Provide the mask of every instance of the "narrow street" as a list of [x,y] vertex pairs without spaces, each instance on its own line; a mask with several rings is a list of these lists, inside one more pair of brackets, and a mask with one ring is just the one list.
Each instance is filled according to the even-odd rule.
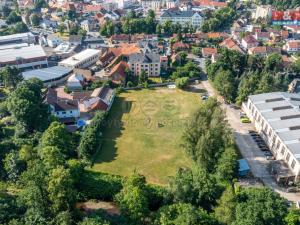
[[240,122],[239,114],[240,110],[235,109],[224,103],[222,96],[218,96],[214,89],[211,85],[207,80],[203,80],[198,86],[207,90],[209,96],[213,96],[217,97],[218,101],[222,103],[222,107],[226,113],[227,118],[228,122],[232,128],[236,143],[239,149],[241,154],[247,161],[251,169],[253,176],[260,179],[265,185],[277,192],[283,197],[292,202],[300,201],[300,193],[288,193],[284,191],[278,186],[273,178],[267,170],[268,165],[269,161],[266,160],[264,155],[262,151],[260,151],[257,145],[247,131],[251,130],[255,130],[253,124],[245,124]]

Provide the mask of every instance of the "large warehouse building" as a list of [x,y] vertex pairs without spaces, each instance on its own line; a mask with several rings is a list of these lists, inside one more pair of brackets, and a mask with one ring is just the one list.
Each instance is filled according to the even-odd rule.
[[20,69],[25,69],[30,68],[32,69],[37,68],[48,67],[47,55],[46,54],[42,47],[39,45],[17,44],[14,44],[12,45],[4,45],[0,46],[0,68],[5,66],[7,65],[11,66],[15,66]]
[[284,161],[295,176],[296,180],[300,180],[300,107],[300,94],[280,92],[276,92],[270,93],[249,96],[247,103],[243,104],[243,108],[247,115],[254,123],[257,130],[265,140],[276,158]]
[[68,68],[60,66],[56,66],[52,67],[40,69],[37,69],[29,71],[23,72],[22,75],[25,80],[27,80],[31,78],[37,78],[44,82],[44,86],[53,86],[61,84],[65,81],[66,81],[69,76],[71,75],[73,70],[70,68]]

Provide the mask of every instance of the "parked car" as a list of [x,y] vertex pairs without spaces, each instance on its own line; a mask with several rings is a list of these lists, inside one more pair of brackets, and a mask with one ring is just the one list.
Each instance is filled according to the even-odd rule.
[[204,95],[203,96],[202,94],[201,99],[205,101],[206,100],[208,99],[208,96]]
[[273,156],[273,154],[269,151],[268,151],[263,154],[266,156]]
[[286,190],[286,192],[291,193],[299,192],[300,191],[299,187],[288,187]]
[[251,123],[250,119],[246,117],[244,117],[239,120],[243,123]]

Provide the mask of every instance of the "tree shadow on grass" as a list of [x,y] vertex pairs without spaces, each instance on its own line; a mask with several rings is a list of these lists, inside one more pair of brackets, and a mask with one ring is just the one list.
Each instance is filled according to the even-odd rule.
[[133,101],[129,101],[125,99],[127,98],[121,97],[116,97],[113,104],[111,109],[110,109],[103,134],[103,140],[101,148],[95,158],[94,163],[111,162],[116,159],[117,153],[117,140],[122,134],[122,130],[124,129],[124,125],[122,121],[122,117],[124,113],[129,113],[132,107]]

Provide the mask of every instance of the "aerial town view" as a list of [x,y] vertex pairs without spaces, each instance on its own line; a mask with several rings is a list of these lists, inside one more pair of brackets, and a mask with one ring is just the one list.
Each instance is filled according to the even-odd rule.
[[0,0],[0,224],[7,225],[300,225],[300,0]]

